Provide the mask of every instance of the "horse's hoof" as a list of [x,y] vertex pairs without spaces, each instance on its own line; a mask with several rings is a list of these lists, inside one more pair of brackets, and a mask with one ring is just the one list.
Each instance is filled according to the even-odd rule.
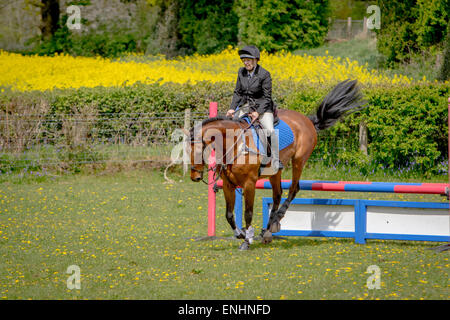
[[263,237],[265,233],[267,230],[267,229],[262,228],[259,236],[262,237]]
[[266,230],[263,235],[261,240],[263,244],[267,244],[271,242],[272,242],[273,236],[272,238],[272,233],[270,231]]
[[271,231],[269,232],[275,233],[279,232],[281,228],[281,225],[279,221],[274,221],[271,225],[269,229]]
[[239,246],[239,250],[243,251],[248,250],[249,250],[250,246],[250,244],[246,241],[245,241]]
[[234,231],[234,234],[235,238],[240,239],[245,239],[245,232],[242,230],[238,228],[237,227]]

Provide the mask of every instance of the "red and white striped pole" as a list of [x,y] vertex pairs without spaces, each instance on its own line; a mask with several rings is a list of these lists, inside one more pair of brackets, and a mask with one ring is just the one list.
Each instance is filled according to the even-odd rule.
[[[215,193],[213,189],[214,185],[214,171],[210,170],[208,172],[208,236],[215,236],[216,230],[215,222],[216,218],[215,216],[216,212],[216,200]],[[216,117],[218,113],[218,106],[217,102],[210,102],[209,109],[209,118]],[[214,168],[216,164],[215,161],[215,153],[213,149],[208,160],[209,168],[210,169]]]
[[[449,184],[450,186],[450,96],[448,99],[448,168]],[[450,250],[450,236],[449,238],[449,242],[446,247],[444,247],[443,251],[446,250],[444,251]],[[449,187],[447,195],[448,197],[450,194],[450,187]],[[449,213],[450,215],[450,212]]]

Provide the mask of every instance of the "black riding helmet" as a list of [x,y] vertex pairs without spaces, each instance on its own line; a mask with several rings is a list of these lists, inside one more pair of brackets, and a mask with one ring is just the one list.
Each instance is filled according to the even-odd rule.
[[252,45],[248,45],[250,46],[245,46],[245,47],[238,51],[238,53],[241,59],[246,58],[251,58],[259,60],[260,58],[260,53],[259,49],[256,46]]

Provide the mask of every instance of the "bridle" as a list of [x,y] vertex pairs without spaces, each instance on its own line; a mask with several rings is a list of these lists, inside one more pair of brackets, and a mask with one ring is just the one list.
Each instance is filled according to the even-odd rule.
[[[204,180],[203,175],[204,169],[200,170],[196,169],[193,165],[190,167],[191,171],[197,172],[202,174],[202,179],[201,181],[207,185],[215,184],[219,179],[222,172],[227,167],[223,164],[217,164],[216,166],[212,167],[208,167],[207,172],[212,171],[213,171],[213,180],[214,181],[210,182]],[[257,119],[255,119],[250,122],[246,128],[241,127],[241,132],[232,146],[228,149],[224,155],[224,157],[233,149],[241,137],[253,124]],[[190,142],[195,145],[195,143],[202,143],[202,151],[203,151],[206,145],[202,138],[201,140],[191,140]],[[233,160],[234,161],[239,155],[239,153],[238,153]]]
[[[193,165],[190,167],[191,171],[192,171],[203,174],[202,175],[202,182],[208,185],[216,183],[220,177],[220,175],[223,169],[223,165],[218,165],[217,165],[213,167],[209,167],[206,172],[213,171],[213,176],[214,178],[212,182],[210,184],[209,182],[204,180],[203,176],[204,169],[200,170],[196,169]],[[207,144],[205,143],[202,138],[201,140],[191,140],[191,143],[195,145],[195,143],[202,143],[202,152]],[[217,168],[220,166],[220,169],[218,174],[216,174],[217,172]]]

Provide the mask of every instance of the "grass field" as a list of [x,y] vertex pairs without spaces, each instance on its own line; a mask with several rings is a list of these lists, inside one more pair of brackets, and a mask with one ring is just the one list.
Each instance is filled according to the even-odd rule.
[[[206,236],[206,186],[201,183],[194,183],[174,173],[171,178],[178,178],[176,184],[166,184],[160,171],[132,171],[105,175],[76,175],[17,183],[5,182],[0,185],[0,299],[449,299],[449,253],[438,254],[428,249],[437,243],[369,240],[366,245],[356,245],[352,239],[322,238],[294,238],[277,239],[267,246],[256,242],[248,252],[238,252],[239,241],[226,239],[233,234],[224,218],[224,199],[221,191],[218,200],[217,235],[226,238],[210,241],[196,241],[192,238]],[[301,197],[317,197],[411,199],[422,201],[445,201],[444,197],[384,194],[326,193],[303,191]],[[81,289],[68,290],[67,285],[67,268],[72,265],[79,265],[81,276]],[[366,285],[369,275],[366,271],[370,265],[377,265],[381,271],[381,289],[369,290]],[[261,197],[270,195],[270,190],[259,190],[257,196],[254,223],[259,231],[261,225]]]
[[413,57],[412,61],[408,63],[400,64],[394,68],[390,69],[384,66],[386,58],[377,51],[376,39],[352,39],[352,40],[337,42],[331,42],[317,48],[298,50],[295,53],[300,55],[305,54],[313,56],[324,56],[328,55],[344,59],[348,58],[353,61],[357,61],[362,65],[367,64],[368,70],[376,70],[391,77],[396,74],[400,74],[416,80],[422,80],[424,76],[428,80],[434,81],[438,75],[435,55],[425,55]]

